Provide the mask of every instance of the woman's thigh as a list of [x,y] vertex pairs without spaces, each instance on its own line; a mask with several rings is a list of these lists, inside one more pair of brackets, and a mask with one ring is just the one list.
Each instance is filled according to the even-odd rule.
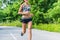
[[32,21],[29,21],[28,24],[28,29],[31,29],[32,27]]
[[22,29],[26,29],[26,23],[22,23]]

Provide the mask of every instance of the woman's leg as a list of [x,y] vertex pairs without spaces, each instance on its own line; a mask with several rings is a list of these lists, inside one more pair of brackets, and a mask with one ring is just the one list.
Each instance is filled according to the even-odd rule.
[[22,34],[23,32],[22,37],[23,35],[26,31],[26,23],[22,23]]
[[32,38],[32,21],[28,22],[28,40],[31,40]]

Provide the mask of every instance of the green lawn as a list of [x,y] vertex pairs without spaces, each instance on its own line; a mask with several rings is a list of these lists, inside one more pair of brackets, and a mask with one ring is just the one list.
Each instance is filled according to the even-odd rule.
[[37,25],[33,25],[33,28],[44,30],[50,31],[53,32],[60,32],[60,24],[41,24]]
[[[36,25],[36,24],[32,26],[33,28],[41,30],[45,30],[55,32],[60,32],[60,24],[42,24]],[[7,22],[0,23],[0,26],[14,26],[21,27],[22,25],[22,23],[17,20],[12,22],[11,23]]]
[[4,22],[0,23],[0,26],[21,26],[21,22],[17,20],[10,23],[11,22]]

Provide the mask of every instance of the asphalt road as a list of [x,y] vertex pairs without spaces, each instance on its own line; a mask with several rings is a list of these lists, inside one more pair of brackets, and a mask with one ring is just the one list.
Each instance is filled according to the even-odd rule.
[[[27,40],[28,36],[27,34],[28,34],[27,30],[25,34],[24,35],[24,36],[19,35],[21,34],[21,28],[15,27],[1,27],[0,25],[0,40]],[[41,30],[32,29],[32,40],[60,40],[60,33],[52,32],[45,31]]]

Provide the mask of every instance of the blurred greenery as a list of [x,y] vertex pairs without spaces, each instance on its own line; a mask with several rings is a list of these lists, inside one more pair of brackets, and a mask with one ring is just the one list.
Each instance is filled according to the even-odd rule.
[[33,28],[41,30],[44,30],[52,32],[60,32],[60,24],[42,24],[36,25],[37,24],[33,25]]
[[[49,31],[60,31],[59,29],[60,29],[60,27],[59,27],[60,25],[59,24],[60,24],[60,0],[29,0],[29,3],[31,5],[31,13],[33,13],[35,15],[32,17],[33,19],[32,21],[33,21],[33,28],[37,28],[37,29],[49,30]],[[21,22],[20,23],[21,15],[18,15],[18,11],[21,4],[23,2],[23,0],[0,0],[0,24],[1,26],[21,26]],[[6,5],[4,6],[4,5]],[[6,6],[6,7],[5,6]],[[16,23],[15,23],[16,22]],[[20,25],[19,25],[20,24]]]

